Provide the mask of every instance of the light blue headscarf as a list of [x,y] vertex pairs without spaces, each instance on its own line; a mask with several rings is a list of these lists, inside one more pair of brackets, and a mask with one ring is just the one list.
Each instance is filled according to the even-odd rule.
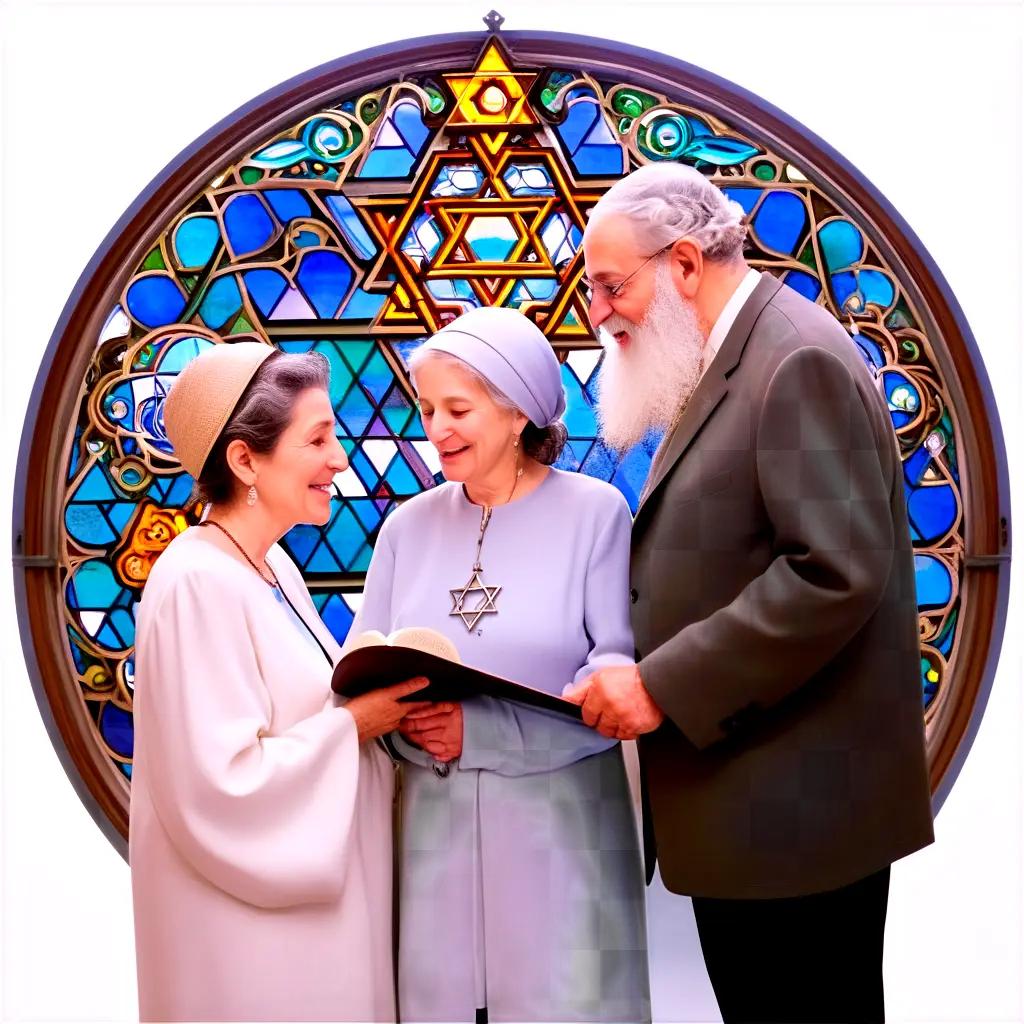
[[499,391],[506,396],[538,427],[546,427],[558,421],[565,410],[566,404],[559,364],[548,340],[536,325],[518,311],[506,308],[483,307],[469,311],[445,327],[426,342],[420,351],[441,351],[461,359],[482,375]]

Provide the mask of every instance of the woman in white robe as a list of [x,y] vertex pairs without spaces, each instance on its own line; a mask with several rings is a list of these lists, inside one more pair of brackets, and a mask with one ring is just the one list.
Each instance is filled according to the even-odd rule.
[[374,738],[392,729],[412,706],[395,700],[422,684],[410,683],[336,707],[330,691],[331,664],[340,652],[317,614],[297,568],[274,541],[298,522],[325,523],[330,516],[329,482],[348,463],[334,434],[325,360],[315,356],[284,356],[256,343],[217,346],[188,366],[173,386],[164,411],[167,429],[182,465],[198,479],[202,495],[214,503],[205,529],[193,528],[173,540],[154,566],[137,613],[135,730],[129,846],[134,898],[140,1015],[145,1020],[395,1020],[392,930],[392,764]]

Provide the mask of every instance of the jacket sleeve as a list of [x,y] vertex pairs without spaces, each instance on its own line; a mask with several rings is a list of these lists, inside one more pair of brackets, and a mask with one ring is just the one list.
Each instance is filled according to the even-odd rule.
[[876,610],[886,587],[893,559],[894,531],[890,501],[891,482],[879,447],[884,443],[865,403],[875,396],[862,394],[848,367],[834,353],[807,345],[788,355],[776,370],[768,386],[757,425],[756,468],[759,490],[773,536],[773,558],[767,569],[742,589],[732,602],[680,631],[643,659],[638,667],[645,685],[664,712],[699,749],[727,735],[739,723],[774,705],[803,685],[839,653]]
[[273,732],[273,705],[262,678],[253,629],[236,593],[218,595],[208,573],[186,572],[168,584],[156,613],[139,635],[139,742],[146,745],[146,783],[156,815],[179,854],[205,879],[238,899],[267,909],[336,900],[344,887],[359,777],[359,743],[354,719],[344,708],[328,707],[280,732]]

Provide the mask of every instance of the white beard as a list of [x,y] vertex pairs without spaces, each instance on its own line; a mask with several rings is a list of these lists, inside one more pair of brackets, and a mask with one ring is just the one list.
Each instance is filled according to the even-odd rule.
[[[603,439],[609,447],[623,453],[636,445],[652,430],[667,430],[686,406],[700,378],[705,340],[693,305],[683,300],[674,288],[668,267],[662,263],[657,268],[653,298],[641,324],[637,326],[615,312],[602,323],[599,332],[605,353],[597,384],[598,401],[597,415]],[[612,336],[619,331],[627,331],[631,337],[628,346],[623,350]]]

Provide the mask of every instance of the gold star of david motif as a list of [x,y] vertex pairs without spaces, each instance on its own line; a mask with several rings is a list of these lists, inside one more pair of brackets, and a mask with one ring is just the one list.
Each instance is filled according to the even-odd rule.
[[[599,200],[602,190],[569,178],[545,136],[494,149],[477,133],[469,133],[456,149],[432,151],[406,195],[349,197],[367,230],[377,243],[380,253],[361,286],[369,292],[385,292],[388,296],[374,322],[374,333],[387,336],[416,337],[431,334],[465,310],[460,301],[442,299],[430,291],[431,283],[451,279],[465,281],[480,306],[506,306],[522,279],[554,279],[558,284],[552,297],[529,303],[522,310],[536,322],[556,349],[597,348],[579,288],[584,268],[580,251],[568,266],[554,267],[543,240],[544,229],[554,211],[567,216],[571,225],[582,232],[588,210]],[[473,164],[484,178],[477,196],[431,196],[431,186],[445,166],[458,166]],[[417,267],[402,253],[402,245],[418,216],[429,214],[441,241],[428,263]],[[554,196],[515,195],[504,174],[517,162],[541,166],[549,175]],[[502,260],[474,251],[475,238],[488,223],[507,235],[509,249]],[[446,132],[465,132],[465,126],[447,125]],[[535,133],[540,124],[518,128]],[[487,71],[501,73],[497,63]]]
[[[488,586],[483,583],[480,570],[474,570],[464,587],[450,590],[453,602],[453,608],[449,615],[460,617],[469,631],[474,629],[482,616],[486,614],[498,614],[495,602],[502,588],[501,586]],[[483,598],[475,607],[467,609],[464,604],[472,594],[482,594]]]

